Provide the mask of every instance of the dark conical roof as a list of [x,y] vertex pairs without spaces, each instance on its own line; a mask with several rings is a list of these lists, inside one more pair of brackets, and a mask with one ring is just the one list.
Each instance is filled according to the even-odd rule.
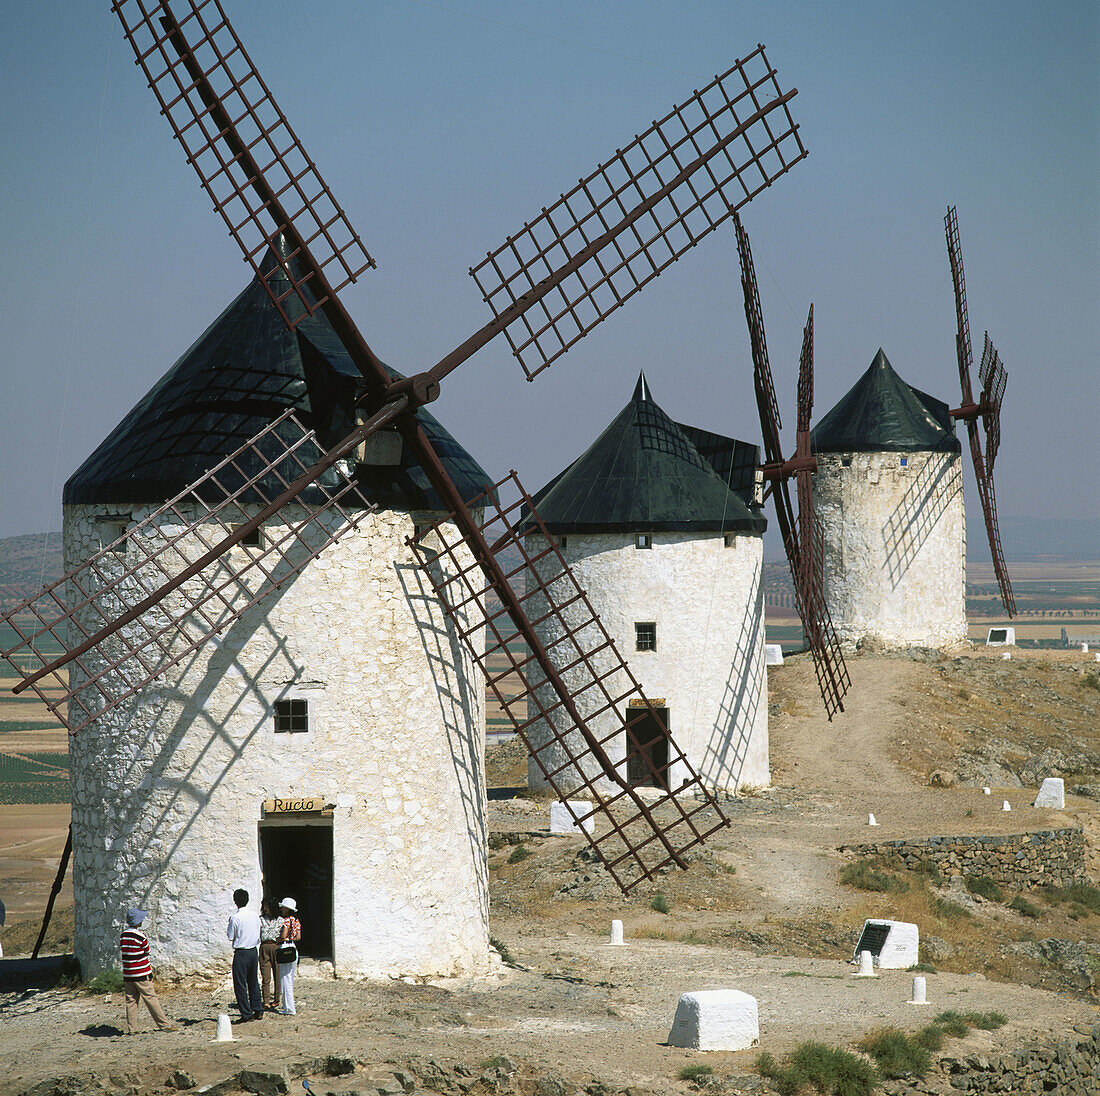
[[651,398],[645,376],[641,375],[631,400],[589,449],[533,497],[539,513],[550,532],[619,531],[699,531],[764,532],[767,519],[749,509],[736,492],[730,490],[684,432]]
[[960,447],[947,404],[912,387],[899,377],[880,348],[869,367],[856,383],[821,420],[812,432],[811,444],[814,452],[881,451],[958,451]]
[[[294,333],[287,328],[258,279],[251,282],[71,476],[64,488],[64,503],[128,504],[158,502],[173,497],[292,406],[328,445],[349,432],[354,420],[354,399],[362,378],[321,311],[300,321]],[[444,509],[412,455],[404,451],[400,465],[363,468],[358,476],[364,495],[381,506],[399,509]],[[477,463],[423,407],[415,413],[465,498],[473,498],[492,481]]]

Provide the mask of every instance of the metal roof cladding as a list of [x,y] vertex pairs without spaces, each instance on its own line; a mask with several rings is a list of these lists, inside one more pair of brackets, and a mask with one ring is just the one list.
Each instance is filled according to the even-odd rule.
[[856,383],[820,421],[810,436],[813,452],[893,451],[957,451],[961,450],[947,404],[910,386],[899,377],[880,348],[869,367]]
[[[731,490],[685,432],[651,398],[646,380],[641,373],[631,400],[588,450],[533,496],[539,513],[550,532],[619,531],[689,531],[764,532],[767,518],[748,507],[735,490]],[[697,430],[715,454],[715,463],[733,471],[735,480],[744,468],[746,451],[751,451],[751,469],[757,464],[755,447]]]
[[[63,502],[125,504],[159,502],[172,498],[289,408],[296,408],[326,446],[349,433],[354,424],[354,401],[361,377],[321,311],[301,321],[294,332],[288,330],[258,279],[253,280],[67,480]],[[364,497],[386,508],[404,510],[445,510],[410,453],[403,451],[400,465],[359,467],[358,479]],[[491,484],[491,478],[433,416],[422,407],[415,412],[464,498],[473,498]]]

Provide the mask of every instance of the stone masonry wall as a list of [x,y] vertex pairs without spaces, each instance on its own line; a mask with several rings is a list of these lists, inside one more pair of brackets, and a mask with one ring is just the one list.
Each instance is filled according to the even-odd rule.
[[899,856],[910,870],[924,864],[934,864],[944,876],[984,876],[1013,889],[1030,889],[1045,885],[1064,887],[1085,881],[1086,871],[1084,834],[1080,827],[1019,834],[960,837],[934,837],[917,840],[899,840],[840,847],[840,851],[860,856]]
[[914,646],[947,647],[966,642],[965,591],[965,525],[960,458],[958,453],[855,452],[818,455],[818,472],[813,478],[814,506],[823,535],[825,591],[830,614],[842,643],[850,647],[869,641],[888,648]]
[[[127,906],[144,907],[158,971],[179,973],[224,971],[231,956],[224,933],[234,887],[261,891],[260,836],[266,799],[320,796],[332,805],[333,842],[333,944],[336,972],[366,975],[442,975],[485,970],[488,960],[482,684],[404,543],[416,514],[382,511],[372,514],[296,576],[138,694],[79,733],[71,743],[75,946],[85,976],[119,964],[118,939]],[[65,542],[68,567],[101,547],[96,506],[66,507]],[[274,733],[275,700],[307,700],[310,726],[306,733]],[[222,567],[237,566],[248,548],[236,547]],[[164,602],[147,615],[162,622],[173,603]],[[248,579],[233,595],[241,599],[256,580]],[[166,524],[150,537],[178,532]]]
[[[721,533],[653,533],[651,549],[636,549],[633,533],[568,534],[562,551],[615,644],[649,699],[662,698],[668,706],[671,736],[708,787],[731,792],[742,783],[763,786],[770,784],[762,586],[762,538],[758,535],[736,536],[728,548]],[[636,651],[635,622],[656,623],[657,650]],[[605,713],[592,722],[601,738],[612,733],[616,713]],[[620,734],[607,747],[613,764],[625,758],[625,734]],[[566,759],[552,744],[539,753],[548,765],[556,766]],[[533,787],[547,786],[533,758],[528,769]],[[579,603],[566,611],[570,620],[579,621],[588,611]],[[673,787],[678,786],[684,775],[675,764],[669,776]],[[607,685],[613,697],[626,689],[612,678]],[[556,638],[549,625],[543,625],[545,643]],[[594,762],[586,771],[596,776]],[[540,738],[536,725],[531,737]]]
[[1100,1089],[1100,1026],[1080,1026],[1069,1038],[1022,1047],[1010,1052],[989,1055],[973,1054],[962,1057],[943,1057],[935,1070],[917,1083],[903,1080],[886,1082],[882,1090],[889,1096],[924,1096],[931,1093],[994,1093],[1006,1096],[1049,1093],[1059,1096],[1094,1096]]

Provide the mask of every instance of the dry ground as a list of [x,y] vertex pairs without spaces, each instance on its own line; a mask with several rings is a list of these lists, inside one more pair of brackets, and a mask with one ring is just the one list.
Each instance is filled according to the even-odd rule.
[[[952,1053],[1006,1048],[1100,1018],[1095,993],[1100,914],[1036,899],[1037,918],[913,877],[901,893],[877,894],[840,885],[837,874],[846,862],[836,846],[892,837],[998,833],[1081,824],[1089,837],[1093,878],[1100,876],[1100,800],[1071,793],[1064,812],[1034,810],[1035,764],[1065,773],[1067,787],[1095,788],[1100,780],[1100,691],[1095,664],[1077,652],[975,651],[955,657],[919,652],[908,658],[862,655],[853,659],[847,711],[830,725],[820,710],[810,661],[797,657],[770,671],[773,788],[726,805],[732,823],[694,857],[688,871],[667,874],[623,899],[572,838],[549,837],[546,800],[497,798],[490,804],[492,933],[514,963],[481,980],[433,985],[357,984],[303,971],[299,1016],[241,1027],[236,1044],[212,1044],[213,1020],[232,1000],[227,984],[166,987],[168,1009],[185,1024],[180,1033],[123,1037],[120,997],[86,996],[72,989],[36,988],[11,961],[0,963],[0,1058],[12,1066],[0,1080],[0,1092],[23,1092],[41,1078],[95,1069],[144,1069],[134,1091],[157,1091],[173,1068],[185,1068],[202,1084],[248,1066],[270,1069],[310,1056],[346,1052],[395,1069],[431,1058],[475,1070],[497,1054],[510,1057],[527,1077],[552,1070],[567,1082],[566,1094],[598,1077],[614,1090],[633,1085],[654,1092],[687,1092],[677,1075],[684,1064],[706,1061],[724,1075],[749,1072],[755,1053],[697,1055],[663,1045],[680,992],[728,985],[755,994],[761,1005],[761,1047],[777,1053],[808,1037],[845,1045],[879,1023],[916,1027],[941,1008],[996,1009],[1010,1017],[1005,1028],[948,1044]],[[5,952],[30,942],[67,821],[59,808],[0,808],[0,895],[10,907]],[[907,1006],[911,975],[892,971],[873,981],[856,980],[846,965],[863,918],[876,914],[915,920],[936,945],[935,972],[928,972],[929,1010]],[[490,785],[520,785],[524,767],[515,745],[505,744],[489,758]],[[313,1081],[316,1091],[366,1091],[367,1075]],[[973,786],[929,787],[934,768],[980,779]],[[603,944],[612,916],[624,920],[629,945],[620,949]],[[1066,941],[1084,958],[1076,966],[1042,946],[1049,939]],[[60,899],[59,940],[71,918],[71,898]],[[1002,775],[988,798],[979,788],[990,771]],[[667,914],[650,908],[657,891],[669,902]],[[531,855],[509,864],[518,844]],[[868,811],[882,824],[869,830]]]

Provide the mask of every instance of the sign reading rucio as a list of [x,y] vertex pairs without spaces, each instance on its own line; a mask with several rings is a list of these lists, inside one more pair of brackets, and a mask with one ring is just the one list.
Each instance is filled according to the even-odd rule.
[[647,699],[631,699],[628,703],[629,708],[667,708],[666,699],[656,697]]
[[313,797],[287,798],[276,798],[264,801],[263,808],[265,815],[283,814],[319,814],[325,812],[326,806],[324,797],[315,796]]

